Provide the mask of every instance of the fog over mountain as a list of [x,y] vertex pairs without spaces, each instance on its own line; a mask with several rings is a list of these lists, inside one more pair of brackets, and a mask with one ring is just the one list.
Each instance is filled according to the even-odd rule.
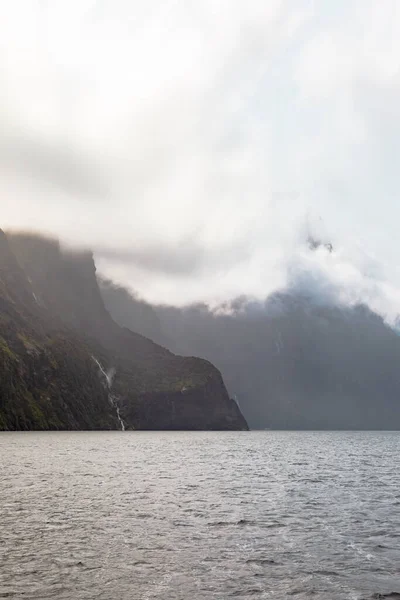
[[[215,306],[244,294],[262,301],[271,293],[294,283],[325,294],[334,290],[349,306],[363,301],[392,321],[397,317],[400,293],[400,251],[396,241],[399,218],[397,160],[399,138],[400,9],[396,0],[331,0],[321,3],[304,0],[208,0],[204,2],[161,2],[72,0],[66,3],[17,1],[0,3],[0,84],[3,90],[0,106],[0,189],[2,226],[51,232],[69,244],[93,248],[100,271],[154,303],[185,304],[201,301]],[[316,252],[312,257],[304,250],[304,231],[311,226],[315,236],[326,235],[335,247],[335,253]]]
[[66,252],[55,239],[30,234],[6,235],[0,231],[0,430],[18,430],[147,429],[224,430],[247,429],[247,425],[235,401],[229,397],[220,373],[208,361],[177,356],[146,338],[115,323],[104,305],[96,278],[96,267],[90,252]]
[[[222,370],[231,394],[249,398],[246,410],[254,425],[260,418],[265,426],[388,425],[396,410],[399,337],[389,328],[398,323],[400,300],[400,248],[396,240],[400,213],[396,157],[399,151],[400,97],[400,9],[397,0],[329,0],[321,4],[310,0],[215,0],[178,2],[110,0],[72,0],[68,3],[15,1],[0,4],[0,172],[1,224],[6,230],[33,230],[56,235],[66,247],[93,250],[105,301],[117,321],[179,353],[206,356]],[[297,419],[293,396],[296,385],[303,409]],[[342,404],[335,413],[331,398],[341,395]],[[377,401],[383,394],[388,404],[380,413]],[[262,414],[257,400],[269,397]],[[361,397],[366,418],[359,423]],[[280,408],[273,420],[271,415],[277,402]]]
[[375,313],[365,305],[350,306],[339,301],[328,288],[326,295],[306,292],[307,288],[288,288],[270,296],[263,302],[243,296],[212,311],[205,303],[184,307],[152,306],[130,295],[128,291],[106,280],[100,280],[100,286],[106,307],[117,322],[161,343],[179,354],[201,356],[213,362],[221,371],[230,394],[235,398],[252,428],[309,429],[398,429],[400,425],[400,337]]

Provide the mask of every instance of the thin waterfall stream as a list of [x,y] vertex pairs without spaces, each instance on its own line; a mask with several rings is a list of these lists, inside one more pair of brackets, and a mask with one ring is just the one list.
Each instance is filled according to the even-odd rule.
[[111,389],[116,370],[114,368],[108,369],[108,371],[105,370],[100,362],[96,357],[92,355],[92,358],[97,365],[101,374],[103,377],[105,382],[105,386],[108,390],[108,398],[111,405],[115,410],[118,421],[120,425],[120,430],[125,432],[126,428],[124,422],[120,414],[120,409],[118,405],[118,401],[117,397],[111,394]]

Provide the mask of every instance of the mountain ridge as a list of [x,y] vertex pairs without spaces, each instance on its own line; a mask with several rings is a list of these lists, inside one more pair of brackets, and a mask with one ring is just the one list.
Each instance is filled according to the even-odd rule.
[[[263,303],[243,297],[236,299],[216,312],[201,304],[180,308],[164,306],[148,305],[147,320],[140,324],[141,330],[157,339],[159,328],[173,350],[182,354],[195,353],[210,360],[221,370],[230,394],[238,397],[241,408],[252,428],[297,429],[400,429],[400,338],[384,321],[380,316],[364,305],[349,306],[315,301],[311,295],[296,293],[291,290],[283,290],[269,296]],[[101,280],[100,286],[106,306],[117,321],[121,318],[125,324],[134,324],[138,302],[145,302],[131,296],[132,310],[130,323],[128,316],[127,290],[124,291],[124,314],[120,317],[120,287]]]
[[[27,233],[1,235],[1,254],[0,297],[3,320],[0,324],[0,336],[6,335],[3,354],[3,387],[0,408],[0,428],[117,428],[140,429],[247,429],[247,425],[235,402],[229,398],[220,374],[210,362],[201,359],[180,357],[150,340],[116,324],[105,307],[97,284],[96,271],[92,253],[63,250],[57,240]],[[36,382],[29,370],[10,368],[30,362],[36,347],[45,349],[54,368],[42,383],[42,391],[35,389]],[[84,418],[85,402],[97,402],[105,419],[101,422],[92,415]],[[79,419],[63,418],[76,398],[81,411]],[[26,331],[30,354],[20,342],[21,332]],[[58,419],[48,417],[54,397]],[[92,386],[84,395],[85,373]],[[213,403],[206,402],[205,389],[212,393]],[[169,416],[164,404],[174,411],[174,419]],[[68,388],[64,383],[77,370]],[[74,390],[73,381],[78,381],[82,390]],[[57,359],[50,351],[54,344],[57,349]],[[53,341],[62,335],[59,349]],[[115,375],[109,380],[105,375],[112,370]],[[44,416],[40,419],[34,419],[39,410]],[[62,398],[54,394],[62,389]],[[13,381],[18,381],[17,390],[13,386]],[[62,344],[67,356],[62,355]],[[35,392],[32,400],[32,385]],[[32,370],[38,369],[36,362]]]

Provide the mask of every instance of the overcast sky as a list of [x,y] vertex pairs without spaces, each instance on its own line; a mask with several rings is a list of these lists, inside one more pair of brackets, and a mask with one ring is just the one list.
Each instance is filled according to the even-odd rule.
[[[391,319],[400,311],[399,177],[400,139],[400,3],[396,0],[126,0],[0,0],[0,168],[1,226],[32,228],[57,234],[66,242],[93,247],[100,270],[132,287],[150,301],[180,303],[198,300],[218,302],[246,292],[261,298],[287,283],[354,302],[362,299]],[[303,243],[308,231],[334,243],[334,252],[310,252]]]

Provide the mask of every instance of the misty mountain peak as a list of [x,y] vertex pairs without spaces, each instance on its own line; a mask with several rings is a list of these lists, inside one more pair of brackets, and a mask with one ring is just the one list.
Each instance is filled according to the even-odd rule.
[[314,251],[322,247],[326,249],[329,253],[333,253],[333,247],[332,243],[328,242],[324,242],[319,239],[316,238],[310,234],[307,238],[307,244],[310,250]]

